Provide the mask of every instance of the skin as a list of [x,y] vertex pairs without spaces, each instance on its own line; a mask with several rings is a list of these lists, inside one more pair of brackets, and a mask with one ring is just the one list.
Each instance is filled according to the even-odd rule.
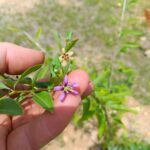
[[[81,101],[81,96],[86,96],[90,94],[92,90],[92,86],[88,76],[85,71],[79,70],[75,70],[68,75],[70,82],[78,82],[80,89],[80,95],[68,95],[63,103],[60,102],[58,98],[61,92],[56,92],[54,95],[54,113],[50,113],[46,111],[36,104],[31,101],[31,99],[27,99],[22,105],[24,109],[24,115],[20,116],[11,117],[7,115],[0,115],[0,150],[38,150],[61,133],[68,124]],[[29,67],[30,67],[36,64],[40,64],[44,62],[44,54],[38,51],[33,50],[18,46],[13,44],[7,43],[0,43],[0,74],[6,73],[11,74],[19,74]]]

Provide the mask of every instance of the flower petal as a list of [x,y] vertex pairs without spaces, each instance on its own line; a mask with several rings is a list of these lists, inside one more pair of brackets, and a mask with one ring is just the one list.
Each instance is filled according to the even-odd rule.
[[62,59],[61,63],[63,67],[67,66],[68,61],[67,63],[67,61]]
[[54,91],[58,91],[63,90],[63,86],[55,86],[54,89]]
[[75,90],[71,90],[70,92],[75,95],[78,95],[79,93],[79,92]]
[[65,53],[65,48],[62,48],[62,53]]
[[72,84],[71,87],[75,88],[79,86],[79,84],[75,82],[75,83]]
[[64,78],[63,84],[66,86],[68,85],[68,76],[66,74]]
[[74,53],[73,51],[69,51],[69,52],[66,53],[71,57]]
[[62,92],[59,98],[59,99],[62,103],[64,101],[67,94],[64,92]]

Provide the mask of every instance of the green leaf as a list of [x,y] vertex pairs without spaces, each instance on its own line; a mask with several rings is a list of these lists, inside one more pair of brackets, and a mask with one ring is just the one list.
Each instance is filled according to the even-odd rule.
[[19,28],[10,26],[11,27],[6,28],[10,31],[13,32],[21,32],[21,30]]
[[55,69],[59,69],[61,67],[61,63],[58,56],[57,56],[53,59],[52,64],[53,65]]
[[52,77],[56,77],[56,76],[58,72],[61,67],[61,63],[58,56],[57,56],[53,59],[52,64],[50,67],[50,72]]
[[86,98],[88,99],[83,100],[83,111],[82,118],[78,121],[81,122],[82,122],[89,119],[90,118],[94,115],[95,111],[90,110],[90,99]]
[[119,92],[121,93],[117,92],[119,93],[110,93],[106,95],[100,97],[107,102],[108,101],[114,101],[114,103],[121,102],[123,102],[126,96],[129,96],[131,94],[128,92]]
[[104,71],[100,74],[99,74],[95,80],[93,82],[96,87],[101,87],[99,86],[108,87],[109,83],[109,78],[111,74],[111,69],[108,67],[106,67]]
[[0,89],[11,89],[4,84],[5,83],[0,82]]
[[72,39],[73,33],[74,32],[71,31],[67,32],[66,37],[67,42],[68,41],[71,41]]
[[42,65],[43,64],[38,64],[40,65],[36,65],[28,69],[20,75],[20,76],[14,86],[14,87],[22,80],[27,76],[32,73],[38,70]]
[[99,110],[97,114],[98,126],[98,139],[100,140],[104,134],[105,128],[106,130],[106,120],[104,112],[101,110]]
[[129,107],[122,104],[115,104],[114,102],[110,101],[111,102],[107,103],[107,107],[108,106],[112,109],[122,112],[129,112],[136,113],[137,111],[137,110]]
[[46,77],[46,74],[47,76],[49,69],[50,71],[50,67],[48,63],[47,65],[42,66],[36,73],[33,78],[32,81],[32,85],[34,86],[37,80],[38,82],[38,80],[43,78]]
[[50,69],[51,75],[52,77],[56,77],[56,73],[54,71],[54,67],[51,67]]
[[65,51],[67,52],[68,51],[77,43],[78,39],[74,39],[76,40],[68,41],[66,42]]
[[35,37],[36,41],[37,39],[38,41],[41,36],[42,32],[42,28],[39,28],[36,33]]
[[7,78],[0,75],[0,81],[1,81],[8,87],[13,87],[14,83],[13,79],[12,79],[8,77]]
[[54,106],[52,97],[48,92],[44,91],[43,91],[39,93],[33,93],[33,99],[34,101],[45,109],[51,112],[53,111],[53,106]]
[[16,115],[20,115],[23,114],[23,110],[19,104],[20,103],[18,103],[12,99],[10,98],[6,98],[4,99],[0,99],[0,114]]
[[38,73],[38,78],[36,79],[41,79],[45,77],[46,76],[48,72],[50,67],[49,64],[40,69],[40,71]]
[[129,0],[127,4],[127,7],[128,9],[131,8],[136,4],[137,4],[139,0]]
[[126,42],[120,50],[120,52],[125,52],[129,49],[139,48],[140,47],[139,43],[133,42],[127,42],[127,44]]
[[36,87],[41,88],[46,88],[50,86],[50,82],[49,81],[47,82],[36,82],[35,85]]
[[121,36],[122,37],[123,37],[127,35],[131,35],[142,36],[144,33],[142,31],[134,29],[130,29],[126,28],[123,30],[122,29]]

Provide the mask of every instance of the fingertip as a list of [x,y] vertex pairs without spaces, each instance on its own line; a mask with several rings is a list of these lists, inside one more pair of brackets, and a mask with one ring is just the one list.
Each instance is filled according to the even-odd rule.
[[82,98],[86,97],[92,94],[94,87],[93,83],[90,81],[87,88],[84,93],[83,92]]
[[69,77],[69,82],[73,83],[77,83],[79,85],[80,91],[80,93],[81,97],[86,90],[88,86],[89,82],[89,77],[87,73],[83,70],[78,69],[78,70],[73,71],[68,75]]
[[55,102],[55,106],[58,106],[56,107],[60,106],[64,107],[65,106],[74,108],[74,110],[77,108],[80,103],[81,99],[81,97],[84,93],[88,87],[89,81],[89,77],[87,73],[85,71],[78,69],[79,70],[72,71],[68,76],[69,83],[77,83],[79,86],[79,90],[80,94],[78,95],[71,94],[67,94],[66,98],[65,98],[64,102],[60,102],[59,98],[62,92],[61,91],[55,92],[54,97]]

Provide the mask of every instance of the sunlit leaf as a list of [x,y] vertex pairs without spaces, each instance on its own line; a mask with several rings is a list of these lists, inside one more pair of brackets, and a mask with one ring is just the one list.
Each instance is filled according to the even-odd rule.
[[54,106],[52,96],[50,95],[51,94],[45,91],[43,91],[39,93],[33,93],[33,100],[38,104],[48,111],[52,112],[53,110],[53,104]]
[[67,42],[68,41],[71,41],[72,39],[73,33],[74,32],[71,31],[67,32],[66,37]]
[[124,28],[126,29],[122,30],[121,35],[122,37],[128,35],[133,35],[142,36],[143,34],[143,32],[139,30],[133,29]]
[[42,28],[39,28],[36,33],[35,37],[36,41],[37,39],[38,41],[41,36],[42,32]]
[[50,69],[50,65],[48,64],[43,66],[36,72],[37,73],[33,76],[32,83],[33,87],[36,83],[36,81],[40,80],[38,79],[43,79],[45,76],[46,78],[46,76],[48,73]]
[[66,53],[68,51],[73,47],[74,47],[78,40],[79,39],[74,39],[76,40],[68,41],[67,42],[65,48]]
[[5,83],[0,82],[0,89],[11,89],[4,84]]
[[129,49],[133,49],[138,48],[140,47],[139,43],[133,42],[128,42],[124,44],[120,50],[120,52],[125,52]]
[[98,139],[100,140],[104,134],[104,132],[106,128],[106,119],[103,111],[99,111],[97,114],[98,126]]
[[31,67],[21,74],[18,79],[16,83],[15,82],[15,86],[22,80],[27,76],[32,73],[38,70],[42,65],[40,64],[38,65],[34,65],[36,66]]

